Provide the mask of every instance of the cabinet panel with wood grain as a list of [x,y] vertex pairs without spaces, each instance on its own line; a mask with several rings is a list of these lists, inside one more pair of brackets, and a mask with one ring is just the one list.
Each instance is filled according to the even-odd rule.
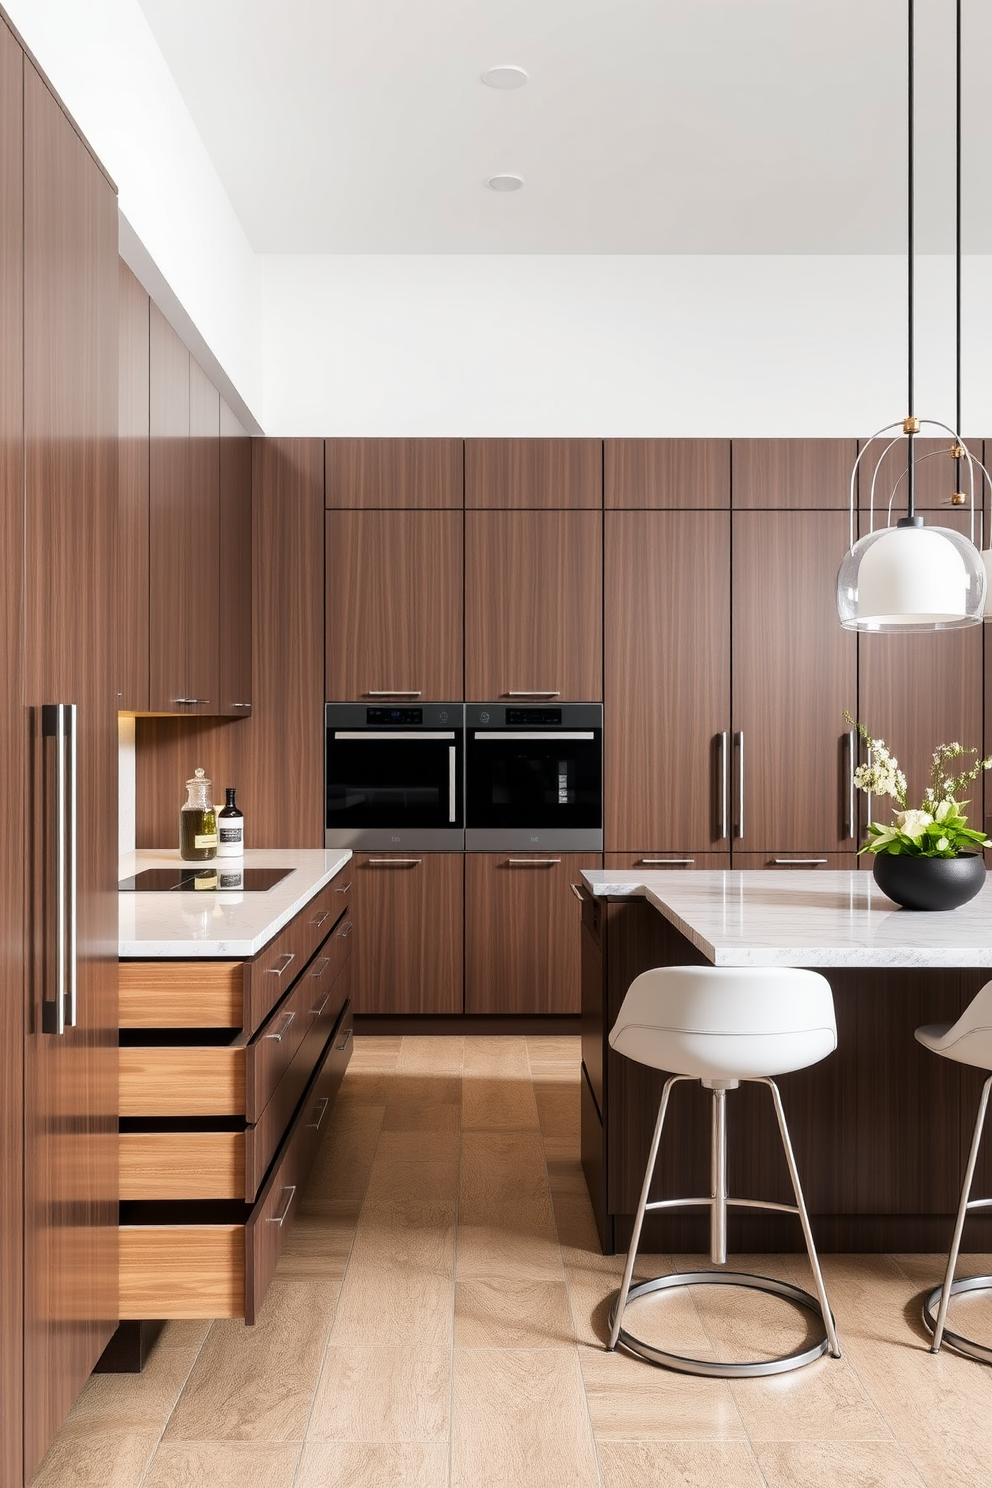
[[451,1014],[463,1012],[463,855],[442,853],[356,853],[346,871],[351,877],[356,930],[352,958],[354,1011],[366,1014]]
[[465,508],[530,509],[601,509],[603,497],[602,464],[602,441],[597,439],[469,439],[465,441]]
[[119,441],[118,445],[120,544],[118,601],[119,613],[119,710],[143,711],[149,708],[149,340],[150,297],[122,260],[120,264],[119,333]]
[[717,439],[608,439],[604,441],[604,504],[607,509],[727,509],[730,505],[730,441]]
[[849,505],[850,477],[857,454],[857,442],[852,439],[733,439],[732,444],[732,504],[735,509],[847,509]]
[[399,438],[330,438],[325,441],[326,505],[332,509],[353,508],[409,509],[425,508],[460,509],[463,503],[463,443],[461,439]]

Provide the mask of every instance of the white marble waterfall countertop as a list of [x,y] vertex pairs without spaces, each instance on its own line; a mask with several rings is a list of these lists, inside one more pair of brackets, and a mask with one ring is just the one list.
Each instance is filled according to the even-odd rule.
[[349,849],[248,849],[241,860],[225,858],[202,864],[184,864],[177,850],[141,850],[123,855],[118,862],[120,882],[147,868],[232,868],[289,867],[292,871],[285,878],[264,892],[145,892],[123,891],[119,893],[119,956],[123,958],[250,958],[259,952],[353,856]]
[[884,968],[992,967],[992,876],[975,899],[951,912],[914,912],[898,908],[880,892],[868,870],[838,871],[619,871],[587,870],[581,876],[598,897],[643,896],[715,965],[735,966],[867,967]]

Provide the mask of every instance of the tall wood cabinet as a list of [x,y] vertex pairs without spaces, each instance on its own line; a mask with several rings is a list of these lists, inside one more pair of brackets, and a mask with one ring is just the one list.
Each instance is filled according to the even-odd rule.
[[[117,682],[115,593],[117,552],[117,195],[44,81],[1,26],[5,109],[23,88],[23,203],[5,194],[3,225],[5,244],[3,282],[7,287],[8,262],[23,262],[23,488],[12,493],[8,480],[18,457],[6,459],[5,519],[23,531],[23,567],[3,602],[24,594],[14,632],[23,635],[23,650],[11,662],[3,717],[18,738],[4,758],[4,819],[10,831],[26,805],[26,831],[5,875],[6,911],[23,915],[21,931],[8,922],[4,949],[9,998],[24,1010],[23,1156],[7,1154],[23,1165],[23,1209],[3,1211],[2,1285],[23,1284],[23,1452],[18,1411],[4,1414],[5,1483],[30,1477],[105,1344],[117,1320],[116,1153],[117,1076],[112,1034],[117,1020]],[[16,1305],[3,1321],[5,1405],[14,1393]],[[20,179],[19,130],[6,120],[0,143],[8,194],[12,159]],[[20,393],[21,370],[16,363],[3,380],[6,417]],[[71,738],[51,736],[48,704],[70,704],[60,722]],[[17,317],[5,305],[3,354],[9,330],[19,348]],[[23,1258],[7,1234],[23,1212]]]

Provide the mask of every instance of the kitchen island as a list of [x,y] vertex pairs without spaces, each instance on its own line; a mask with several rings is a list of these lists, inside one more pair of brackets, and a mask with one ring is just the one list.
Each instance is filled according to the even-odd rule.
[[[992,973],[992,883],[972,902],[952,912],[935,914],[900,911],[880,893],[868,871],[588,872],[584,873],[582,945],[582,1156],[603,1250],[626,1248],[664,1075],[614,1054],[606,1041],[628,985],[644,968],[667,965],[799,966],[821,970],[834,988],[839,1049],[822,1063],[779,1079],[818,1244],[824,1251],[943,1250],[948,1242],[983,1073],[928,1054],[913,1038],[918,1024],[954,1020]],[[728,1100],[730,1193],[789,1202],[788,1180],[766,1091],[745,1085]],[[651,1198],[698,1192],[708,1182],[708,1112],[699,1086],[676,1087]],[[798,1225],[779,1215],[745,1211],[732,1214],[730,1244],[739,1251],[803,1249]],[[660,1251],[707,1249],[708,1217],[702,1210],[648,1216],[644,1243]],[[975,1215],[966,1229],[966,1247],[989,1249],[991,1215]],[[982,1153],[973,1191],[992,1193],[992,1156]]]

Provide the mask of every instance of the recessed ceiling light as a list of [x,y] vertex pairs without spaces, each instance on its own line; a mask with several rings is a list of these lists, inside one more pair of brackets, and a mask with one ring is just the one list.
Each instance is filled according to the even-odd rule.
[[500,174],[488,177],[485,183],[492,191],[503,193],[516,191],[522,188],[523,179],[517,175],[509,174]]
[[499,90],[510,90],[520,88],[526,84],[529,76],[525,69],[516,65],[498,65],[487,70],[481,75],[481,79],[486,85]]

